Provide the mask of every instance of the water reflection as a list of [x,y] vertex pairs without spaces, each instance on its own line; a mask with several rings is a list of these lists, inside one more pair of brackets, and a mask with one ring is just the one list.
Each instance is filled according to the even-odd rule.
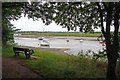
[[[53,39],[48,39],[50,43],[50,46],[48,47],[53,48],[69,48],[70,50],[65,51],[66,53],[73,54],[78,54],[78,52],[83,51],[91,50],[96,51],[102,50],[103,46],[101,44],[100,45],[98,41],[85,41],[85,40],[81,42],[80,40],[69,39],[69,43],[67,40],[68,39],[57,39],[51,38]],[[19,44],[17,45],[28,46],[37,47],[41,47],[40,44],[41,40],[39,40],[36,38],[27,38],[15,37],[15,43]]]

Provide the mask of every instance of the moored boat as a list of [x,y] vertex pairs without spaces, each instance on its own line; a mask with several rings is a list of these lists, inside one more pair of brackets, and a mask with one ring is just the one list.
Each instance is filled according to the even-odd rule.
[[43,39],[40,44],[40,46],[50,46],[50,44],[48,40],[47,39]]

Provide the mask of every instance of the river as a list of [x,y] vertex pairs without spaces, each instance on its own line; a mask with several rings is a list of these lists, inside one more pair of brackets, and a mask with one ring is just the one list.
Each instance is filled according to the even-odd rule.
[[[95,52],[96,52],[103,49],[105,46],[102,46],[101,43],[100,45],[98,41],[93,41],[83,40],[82,42],[79,40],[73,39],[69,39],[69,42],[67,42],[67,39],[61,38],[62,39],[54,38],[49,38],[51,39],[48,38],[50,44],[49,48],[69,48],[69,50],[65,51],[66,53],[71,54],[75,54],[73,55],[79,54],[77,53],[83,51],[84,52],[90,50],[94,51]],[[19,45],[23,46],[38,47],[42,47],[38,44],[40,44],[41,40],[39,40],[36,38],[27,38],[19,37],[15,37],[14,39],[16,44],[17,43]],[[46,48],[45,46],[44,48]]]

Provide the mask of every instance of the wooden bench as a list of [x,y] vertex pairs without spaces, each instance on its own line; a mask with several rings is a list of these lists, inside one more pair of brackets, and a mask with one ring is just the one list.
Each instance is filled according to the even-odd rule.
[[13,47],[13,49],[15,56],[19,56],[19,53],[24,53],[26,57],[26,59],[30,58],[30,56],[35,52],[31,49],[26,48],[14,47]]

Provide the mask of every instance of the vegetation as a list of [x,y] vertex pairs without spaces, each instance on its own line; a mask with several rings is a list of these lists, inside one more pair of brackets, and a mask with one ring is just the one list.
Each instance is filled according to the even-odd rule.
[[[118,36],[120,12],[120,2],[107,2],[109,3],[101,2],[87,3],[77,2],[79,3],[74,2],[72,3],[68,2],[56,3],[58,2],[42,3],[38,3],[32,2],[34,3],[28,4],[26,3],[23,8],[21,12],[22,12],[26,15],[27,13],[28,18],[33,18],[33,20],[38,20],[36,19],[41,18],[46,25],[48,25],[54,21],[59,25],[63,26],[68,28],[68,32],[70,30],[76,30],[77,25],[78,26],[81,32],[93,32],[93,31],[92,27],[97,28],[98,26],[101,27],[101,31],[104,37],[107,44],[106,45],[107,58],[108,58],[107,74],[106,78],[110,80],[114,80],[116,77],[115,72],[116,74],[116,65],[118,58],[119,45]],[[11,6],[9,6],[8,4],[10,3],[3,4],[3,8],[6,8],[6,4],[7,4],[7,9],[9,7],[9,9],[4,10],[9,14],[8,15],[13,16],[13,14],[8,13],[9,11]],[[112,35],[111,36],[110,29],[111,25],[114,25],[114,31]],[[11,5],[14,6],[22,7],[21,5]],[[106,26],[103,25],[104,22],[106,22]],[[12,10],[14,11],[16,10],[21,11],[19,9]],[[17,16],[17,18],[19,14],[18,14],[14,16]],[[9,20],[10,19],[8,19],[7,24]],[[5,18],[8,17],[7,15]],[[9,10],[7,11],[5,10]],[[8,25],[7,27],[9,27]],[[10,40],[9,38],[8,40]]]
[[[6,45],[8,46],[3,46],[2,49],[2,57],[4,57],[15,58],[15,56],[13,50],[13,45]],[[20,59],[25,59],[25,55],[24,54],[20,54],[20,58],[19,56]]]
[[2,57],[12,57],[14,54],[12,50],[12,46],[7,46],[9,47],[3,47],[2,50]]
[[97,37],[101,35],[101,32],[88,33],[90,32],[86,33],[74,32],[33,32],[29,31],[27,32],[19,32],[20,34],[25,35],[29,35],[42,36],[69,36],[82,37]]
[[[19,58],[23,60],[25,61],[25,66],[29,68],[34,71],[40,75],[41,75],[46,78],[105,78],[106,70],[106,68],[107,64],[101,61],[97,61],[93,59],[85,58],[85,57],[80,55],[76,56],[71,55],[63,54],[50,53],[45,51],[41,51],[37,49],[34,49],[35,53],[34,56],[38,57],[36,58],[38,59],[34,59],[24,60],[26,58],[21,54]],[[14,56],[11,46],[6,48],[3,47],[3,57],[10,57],[12,58]],[[117,68],[117,76],[119,79],[120,71],[120,61],[118,61]]]
[[[105,76],[106,64],[102,62],[94,62],[94,61],[90,59],[84,58],[81,56],[74,56],[65,54],[61,54],[51,53],[44,51],[39,51],[38,49],[34,49],[35,53],[34,56],[39,57],[36,59],[25,60],[26,66],[30,68],[37,73],[43,76],[43,77],[50,78],[84,78],[82,77],[87,78],[105,78]],[[10,47],[8,48],[3,48],[3,57],[13,57],[14,55],[12,51],[12,48]],[[22,59],[24,59],[21,54],[20,57]]]
[[17,5],[19,4],[9,3],[11,4],[7,3],[2,3],[2,39],[3,43],[2,41],[3,46],[9,44],[9,43],[13,43],[14,42],[14,38],[13,35],[15,31],[19,30],[20,29],[15,29],[15,26],[14,28],[10,21],[11,20],[18,20],[21,16],[21,8],[19,7],[13,8],[15,7],[10,7],[8,6],[15,4],[13,5]]
[[[37,70],[38,73],[42,73],[44,77],[55,78],[53,77],[60,78],[83,78],[81,77],[88,78],[105,78],[105,64],[102,62],[97,62],[97,63],[92,60],[80,57],[81,56],[72,56],[64,54],[56,54],[42,51],[36,50],[35,51],[37,54],[34,55],[41,58],[37,59],[39,60],[28,61],[28,65],[32,67],[31,68],[34,70]],[[97,75],[96,73],[97,71]]]
[[[119,45],[118,36],[120,13],[120,8],[117,7],[120,7],[120,2],[110,2],[106,3],[104,2],[98,3],[100,2],[92,3],[94,2],[88,3],[80,3],[82,2],[75,3],[65,2],[61,3],[57,3],[53,2],[55,3],[46,3],[42,4],[38,3],[32,3],[31,6],[32,6],[32,10],[35,9],[34,12],[35,14],[32,14],[33,12],[27,11],[28,14],[29,12],[31,13],[27,15],[30,17],[35,19],[40,18],[41,18],[46,25],[48,25],[54,21],[58,24],[64,27],[67,27],[68,31],[71,30],[76,30],[77,25],[78,26],[80,31],[83,32],[93,32],[92,26],[94,26],[94,28],[101,27],[101,31],[104,37],[107,44],[106,45],[106,51],[108,60],[107,73],[106,78],[109,80],[115,80],[116,78],[116,65],[118,57]],[[113,24],[114,30],[113,34],[111,34],[110,29]],[[106,24],[104,27],[103,23],[106,22]],[[40,12],[38,11],[39,9],[41,10]],[[35,15],[37,16],[34,16]]]

